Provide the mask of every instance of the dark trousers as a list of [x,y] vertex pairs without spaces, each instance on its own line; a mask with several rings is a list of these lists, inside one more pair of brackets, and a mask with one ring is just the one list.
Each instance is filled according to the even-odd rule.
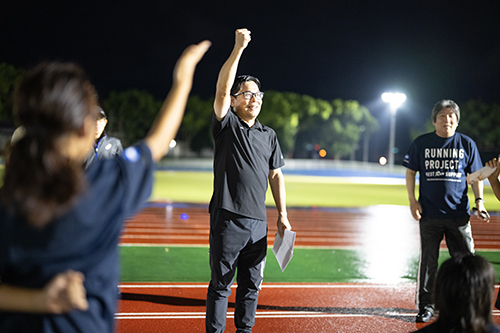
[[437,219],[422,217],[420,221],[420,234],[421,248],[417,284],[417,292],[416,301],[420,310],[426,307],[430,307],[434,308],[432,297],[434,285],[437,274],[439,250],[441,241],[444,235],[451,258],[461,254],[469,254],[474,253],[474,246],[469,218],[467,215],[466,217],[451,219]]
[[226,316],[228,304],[228,297],[231,293],[230,289],[237,269],[237,283],[235,311],[234,319],[237,332],[251,332],[254,325],[259,291],[262,283],[267,250],[267,225],[265,221],[248,218],[219,209],[210,213],[210,256],[211,280],[208,288],[206,308],[206,332],[224,332],[226,324]]

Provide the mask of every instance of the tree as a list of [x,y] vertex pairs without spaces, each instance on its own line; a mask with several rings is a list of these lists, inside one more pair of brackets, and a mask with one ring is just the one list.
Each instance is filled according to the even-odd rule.
[[435,128],[431,119],[430,118],[425,122],[424,129],[416,128],[410,128],[409,136],[410,136],[411,141],[413,141],[418,137],[424,134],[429,133],[435,131]]
[[299,121],[298,130],[296,138],[296,149],[294,157],[307,157],[309,158],[313,156],[313,147],[317,144],[329,151],[336,160],[348,155],[355,150],[360,139],[361,133],[368,135],[378,130],[378,121],[371,115],[366,107],[362,106],[356,101],[344,101],[337,99],[331,102],[320,99],[316,99],[310,96],[302,95],[295,101],[299,107]]
[[267,91],[264,97],[265,101],[262,105],[262,109],[258,118],[261,123],[272,128],[276,132],[283,154],[287,155],[289,153],[293,151],[295,143],[295,136],[297,132],[299,121],[299,109],[296,102],[298,95],[293,93],[284,93],[273,91]]
[[367,135],[374,132],[378,129],[378,121],[371,115],[366,107],[362,106],[356,101],[351,100],[345,101],[337,99],[331,103],[333,111],[322,127],[322,134],[320,142],[321,145],[330,149],[335,159],[339,159],[350,154],[356,147],[360,139],[361,133]]
[[12,94],[15,86],[20,79],[24,76],[26,71],[20,68],[15,68],[14,66],[4,63],[0,63],[0,120],[8,123],[13,124],[12,105]]
[[212,98],[208,100],[203,100],[197,96],[190,96],[187,103],[185,113],[177,136],[179,140],[185,141],[189,143],[189,148],[196,153],[201,153],[203,149],[212,148],[213,146],[211,131],[211,113],[213,106],[214,99]]
[[460,105],[461,113],[461,117],[458,128],[457,130],[471,137],[476,143],[479,149],[479,150],[486,151],[498,150],[500,143],[500,127],[497,125],[500,124],[500,105],[496,104],[487,104],[477,100],[470,100]]
[[321,142],[323,133],[322,128],[333,112],[333,108],[331,104],[325,100],[317,99],[307,95],[297,95],[294,103],[298,106],[299,120],[298,129],[296,137],[294,157],[303,158],[303,157],[312,158],[314,153],[313,151],[313,147]]
[[106,113],[108,118],[108,124],[106,130],[122,140],[124,146],[128,146],[145,137],[151,126],[161,106],[162,102],[155,100],[153,96],[146,91],[132,90],[121,92],[111,92],[110,96],[101,104]]

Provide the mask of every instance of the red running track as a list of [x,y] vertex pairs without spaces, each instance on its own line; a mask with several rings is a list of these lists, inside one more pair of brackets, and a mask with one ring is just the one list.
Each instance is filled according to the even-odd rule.
[[[414,302],[415,283],[389,285],[377,284],[264,284],[259,299],[259,305],[254,332],[411,332],[423,326],[414,322],[416,312]],[[418,250],[418,223],[412,219],[407,207],[389,206],[378,206],[365,209],[289,209],[288,213],[293,229],[297,233],[296,246],[373,249],[388,248],[394,251]],[[117,316],[118,332],[204,332],[204,315],[207,284],[156,284],[128,283],[120,286],[122,295]],[[205,206],[183,207],[159,204],[145,209],[137,216],[128,222],[121,238],[121,244],[168,245],[178,244],[191,245],[208,245],[209,215]],[[471,220],[476,249],[500,249],[500,218],[494,215],[491,222],[487,224],[473,217]],[[274,242],[276,210],[268,209],[269,240],[269,246]],[[234,296],[230,296],[228,313],[227,332],[235,332],[233,322]],[[500,313],[494,311],[495,322],[500,322]]]
[[[297,232],[296,246],[314,246],[339,248],[348,247],[362,248],[370,246],[375,234],[382,240],[394,241],[394,236],[402,240],[404,246],[418,248],[419,244],[418,231],[418,222],[411,217],[408,207],[400,206],[376,206],[362,209],[327,209],[321,208],[299,209],[289,209],[288,214],[293,230]],[[208,245],[209,223],[209,215],[206,206],[185,207],[181,208],[166,204],[146,208],[127,223],[120,241],[123,244],[171,245],[175,244],[192,245]],[[476,249],[500,249],[500,216],[492,216],[490,223],[486,223],[473,216],[471,220]],[[268,209],[268,220],[269,230],[268,244],[272,245],[277,228],[274,222],[277,218],[277,212],[273,209]],[[182,219],[181,214],[187,214],[188,219]],[[399,244],[394,244],[395,250]],[[443,240],[442,247],[446,247]]]

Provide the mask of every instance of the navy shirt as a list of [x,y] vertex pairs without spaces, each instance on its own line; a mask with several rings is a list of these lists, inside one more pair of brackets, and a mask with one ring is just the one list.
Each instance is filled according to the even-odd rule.
[[256,120],[254,125],[250,127],[233,112],[229,111],[222,121],[218,121],[213,111],[212,114],[212,130],[214,141],[214,190],[210,205],[210,212],[214,209],[223,209],[247,217],[266,221],[266,213],[265,200],[268,183],[269,171],[277,169],[284,165],[284,161],[277,137],[273,130]]
[[450,218],[461,217],[469,215],[469,203],[467,195],[468,186],[466,180],[467,175],[480,169],[482,164],[477,147],[473,140],[467,136],[457,132],[449,138],[441,138],[434,132],[419,136],[411,145],[409,151],[404,160],[403,165],[411,170],[419,172],[420,183],[419,194],[419,200],[423,211],[422,215],[431,218]]
[[123,148],[120,140],[116,138],[108,136],[104,133],[103,134],[94,145],[94,148],[85,159],[84,163],[86,170],[96,159],[108,159],[118,155],[122,154]]
[[117,285],[119,281],[118,240],[124,220],[137,212],[150,195],[152,188],[152,175],[154,166],[149,149],[144,143],[125,149],[122,156],[107,160],[98,160],[87,172],[88,187],[78,200],[74,208],[42,229],[32,228],[19,215],[10,215],[0,204],[0,275],[2,282],[23,287],[41,288],[58,273],[71,269],[82,272],[85,276],[85,286],[90,308],[86,311],[74,311],[64,315],[40,315],[5,313],[0,313],[0,332],[113,332],[117,295]]

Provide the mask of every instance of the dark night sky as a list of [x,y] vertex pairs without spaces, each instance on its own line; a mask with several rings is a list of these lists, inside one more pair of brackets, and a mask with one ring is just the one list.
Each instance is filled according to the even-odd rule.
[[384,154],[388,144],[388,109],[380,100],[380,94],[387,90],[397,90],[407,94],[408,100],[398,112],[396,145],[406,152],[409,144],[409,127],[423,127],[434,103],[443,98],[451,98],[460,103],[471,98],[500,103],[499,85],[500,71],[500,0],[464,1],[391,0],[368,1],[344,0],[334,1],[235,1],[145,0],[141,1],[3,0],[0,4],[0,61],[27,68],[42,60],[76,61],[85,68],[102,98],[106,98],[111,90],[142,89],[149,91],[159,99],[164,97],[170,85],[171,72],[176,59],[187,45],[207,38],[214,44],[198,67],[193,92],[206,99],[213,95],[218,72],[233,47],[235,29],[245,27],[252,31],[252,40],[240,63],[239,72],[255,75],[261,79],[264,90],[290,91],[328,100],[337,98],[357,100],[368,108],[380,122],[381,130],[370,143],[375,154]]

